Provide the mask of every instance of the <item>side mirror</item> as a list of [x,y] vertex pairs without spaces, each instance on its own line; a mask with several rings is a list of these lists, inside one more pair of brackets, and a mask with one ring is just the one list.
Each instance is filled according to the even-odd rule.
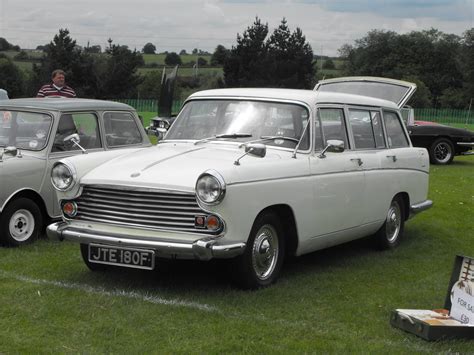
[[266,145],[259,143],[252,143],[250,144],[245,146],[245,152],[248,154],[259,157],[263,158],[266,154]]
[[245,145],[245,154],[244,154],[234,161],[234,165],[240,165],[240,161],[244,156],[249,155],[250,155],[262,158],[265,157],[266,153],[266,145],[265,145],[261,143],[250,143],[247,145]]
[[80,143],[80,138],[78,134],[76,133],[69,135],[64,138],[63,141],[65,143]]
[[340,153],[344,151],[345,150],[344,145],[345,145],[344,141],[340,140],[328,140],[327,142],[327,146],[326,146],[318,157],[320,158],[324,158],[326,157],[325,153],[327,152]]
[[73,133],[73,134],[66,136],[63,140],[63,142],[77,146],[82,152],[82,153],[87,154],[87,151],[79,144],[80,142],[80,138],[78,134],[77,133]]

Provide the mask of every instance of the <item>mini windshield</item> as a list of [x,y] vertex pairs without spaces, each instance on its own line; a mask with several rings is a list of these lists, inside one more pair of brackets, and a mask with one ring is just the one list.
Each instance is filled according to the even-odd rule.
[[30,150],[41,150],[46,146],[52,122],[52,117],[46,114],[29,112],[15,111],[0,110],[0,147],[12,146],[23,149]]
[[[183,108],[166,136],[166,140],[205,140],[218,136],[216,140],[229,140],[243,142],[254,141],[266,138],[265,144],[289,148],[295,148],[304,133],[309,116],[306,108],[296,104],[242,100],[195,100],[187,103]],[[309,129],[300,145],[300,149],[309,149],[309,136]],[[267,139],[278,136],[286,139]]]

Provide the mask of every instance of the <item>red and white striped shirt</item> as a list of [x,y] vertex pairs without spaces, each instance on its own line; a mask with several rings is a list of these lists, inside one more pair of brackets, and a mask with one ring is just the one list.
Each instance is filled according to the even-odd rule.
[[76,94],[74,90],[70,87],[66,85],[60,88],[57,87],[53,84],[46,84],[41,87],[37,94],[37,97],[60,97],[75,98]]

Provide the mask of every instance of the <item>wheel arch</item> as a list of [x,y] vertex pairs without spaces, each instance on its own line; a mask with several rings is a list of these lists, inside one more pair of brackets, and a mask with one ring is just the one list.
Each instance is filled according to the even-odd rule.
[[43,199],[40,194],[33,190],[29,189],[22,189],[17,191],[11,195],[9,197],[1,207],[0,213],[12,202],[19,198],[27,198],[31,200],[36,203],[41,212],[43,220],[46,221],[51,218],[47,211],[46,205]]
[[291,256],[295,255],[298,245],[298,235],[295,216],[293,210],[289,205],[285,204],[275,204],[267,207],[261,211],[259,213],[256,217],[255,220],[261,215],[268,212],[273,213],[277,216],[280,221],[282,221],[281,226],[283,230],[285,238],[286,248],[286,255]]
[[398,197],[400,197],[401,198],[403,202],[404,216],[404,220],[408,220],[410,212],[410,201],[409,194],[406,192],[399,192],[392,198],[394,199]]

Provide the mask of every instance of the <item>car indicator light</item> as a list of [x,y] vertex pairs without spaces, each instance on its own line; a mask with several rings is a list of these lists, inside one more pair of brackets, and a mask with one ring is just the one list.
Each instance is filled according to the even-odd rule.
[[77,212],[77,204],[74,202],[69,201],[65,203],[64,203],[62,208],[64,215],[66,215],[68,217],[72,217],[76,216]]

